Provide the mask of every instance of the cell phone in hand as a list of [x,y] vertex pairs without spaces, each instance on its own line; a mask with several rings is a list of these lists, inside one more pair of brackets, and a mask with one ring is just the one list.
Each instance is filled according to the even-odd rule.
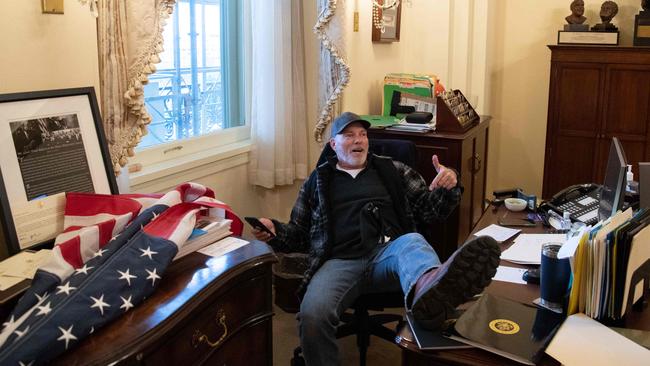
[[269,234],[272,238],[276,235],[264,225],[258,218],[252,217],[244,217],[245,220],[253,227],[257,229],[265,232]]

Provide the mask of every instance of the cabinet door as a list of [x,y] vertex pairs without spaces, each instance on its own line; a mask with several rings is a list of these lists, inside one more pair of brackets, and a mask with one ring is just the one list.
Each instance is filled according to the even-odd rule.
[[551,87],[549,99],[549,103],[543,196],[549,197],[566,187],[573,184],[592,182],[594,178],[596,140],[599,134],[600,117],[602,101],[602,93],[605,83],[605,71],[604,66],[590,63],[557,63],[553,64],[551,72]]
[[[430,184],[437,174],[432,164],[432,155],[437,155],[441,164],[461,172],[464,167],[461,163],[460,153],[459,148],[461,144],[454,141],[437,140],[431,139],[425,143],[422,141],[416,141],[418,153],[418,163],[417,170],[422,176],[427,184]],[[424,235],[436,251],[441,260],[446,260],[455,250],[460,239],[460,233],[461,227],[467,222],[459,215],[464,210],[460,207],[454,210],[446,220],[432,222],[429,228],[429,235]],[[461,173],[461,179],[463,179],[463,184],[466,184],[465,179],[469,182],[470,176],[464,177]]]
[[649,161],[650,153],[648,146],[650,139],[649,119],[650,107],[650,67],[645,65],[609,65],[607,69],[607,85],[605,97],[605,108],[601,131],[601,138],[598,151],[599,158],[597,172],[597,182],[602,182],[606,166],[608,152],[612,137],[618,137],[622,144],[625,152],[628,164],[632,164],[634,170],[638,175],[638,161]]
[[472,159],[472,185],[470,231],[480,219],[484,210],[486,173],[487,153],[487,141],[489,130],[485,129],[473,139],[473,147],[474,155]]

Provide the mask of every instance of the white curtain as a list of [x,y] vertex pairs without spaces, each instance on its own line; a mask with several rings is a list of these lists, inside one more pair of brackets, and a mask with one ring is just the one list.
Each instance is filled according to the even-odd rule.
[[248,113],[251,123],[251,133],[254,147],[251,156],[251,180],[253,184],[269,188],[279,185],[290,185],[297,179],[305,179],[308,173],[307,125],[305,92],[302,0],[252,0],[250,11],[251,15],[250,58],[250,86],[251,100]]

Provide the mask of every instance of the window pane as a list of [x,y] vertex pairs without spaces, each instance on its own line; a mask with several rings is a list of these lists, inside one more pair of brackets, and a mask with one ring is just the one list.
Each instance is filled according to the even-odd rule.
[[228,69],[228,62],[221,62],[227,57],[239,54],[241,32],[237,0],[178,0],[164,32],[164,50],[160,55],[161,61],[157,66],[157,72],[149,76],[150,83],[145,86],[145,102],[153,121],[148,126],[148,133],[139,145],[138,149],[201,135],[244,124],[237,116],[226,116],[226,110],[240,110],[241,98],[232,98],[233,90],[239,90],[239,77],[229,77],[226,85],[223,74],[229,72],[239,72],[239,68]]

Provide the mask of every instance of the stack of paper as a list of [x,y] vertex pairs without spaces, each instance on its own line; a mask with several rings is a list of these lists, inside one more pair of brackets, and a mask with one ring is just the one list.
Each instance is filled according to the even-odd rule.
[[573,284],[569,300],[568,313],[573,314],[579,312],[598,320],[616,320],[622,318],[631,304],[639,299],[643,293],[643,282],[633,282],[633,275],[643,267],[650,267],[650,226],[650,211],[643,209],[633,215],[631,209],[624,212],[619,212],[607,220],[585,230],[577,242],[570,245],[566,251],[561,251],[559,255],[572,257]]
[[502,242],[507,240],[518,233],[522,230],[508,228],[494,224],[493,224],[481,230],[474,234],[476,236],[489,236],[499,242]]
[[211,256],[215,257],[219,257],[227,253],[251,243],[245,240],[233,237],[226,237],[212,244],[198,250],[200,253]]
[[6,259],[0,263],[0,290],[4,291],[26,279],[32,279],[36,271],[49,257],[51,250],[41,250],[37,252],[24,251]]
[[566,234],[522,234],[516,238],[513,245],[501,253],[501,259],[514,263],[528,265],[539,265],[541,262],[541,248],[544,243],[556,243],[563,244],[566,239]]
[[191,236],[181,248],[174,258],[176,260],[181,258],[204,247],[232,234],[230,227],[232,220],[225,219],[217,217],[205,216],[197,220],[197,223]]
[[386,130],[402,131],[411,132],[417,132],[424,133],[435,130],[435,122],[433,123],[424,124],[408,123],[403,120],[399,122],[399,123],[386,128]]

